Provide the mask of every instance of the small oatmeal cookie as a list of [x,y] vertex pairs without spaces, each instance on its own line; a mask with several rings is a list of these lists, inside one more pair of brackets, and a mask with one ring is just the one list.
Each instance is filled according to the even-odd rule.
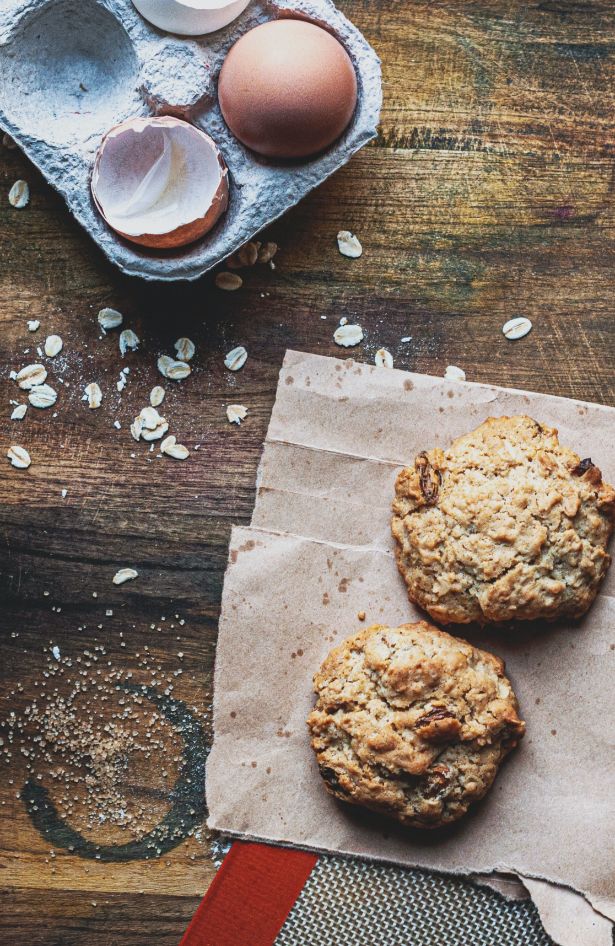
[[405,468],[397,477],[392,523],[398,567],[408,587],[409,598],[440,622],[489,624],[520,620],[577,618],[589,608],[611,561],[606,550],[615,522],[615,490],[603,481],[597,465],[559,444],[557,431],[524,416],[490,418],[473,431],[456,439],[446,451],[436,449],[418,454],[412,467]]
[[307,720],[321,775],[329,792],[340,799],[386,814],[409,826],[433,829],[461,818],[471,804],[483,797],[493,782],[501,762],[524,734],[525,724],[518,716],[516,698],[505,674],[503,661],[423,622],[391,628],[377,624],[359,632],[331,651],[313,681],[318,700]]

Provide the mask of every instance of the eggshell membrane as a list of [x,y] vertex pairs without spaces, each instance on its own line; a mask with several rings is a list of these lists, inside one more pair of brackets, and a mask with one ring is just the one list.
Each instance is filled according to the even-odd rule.
[[91,186],[94,201],[103,218],[113,230],[131,242],[148,247],[161,249],[179,247],[195,241],[210,231],[228,206],[228,171],[216,144],[208,135],[186,122],[170,116],[130,119],[111,129],[104,137],[94,163]]
[[351,59],[342,44],[328,32],[312,23],[295,19],[281,19],[265,23],[244,34],[232,47],[223,64],[219,78],[218,95],[222,114],[232,133],[248,148],[267,157],[289,159],[306,157],[324,150],[340,136],[351,121],[357,103],[357,79]]
[[134,5],[141,15],[159,29],[181,35],[202,35],[216,31],[227,25],[240,15],[251,0],[133,0]]

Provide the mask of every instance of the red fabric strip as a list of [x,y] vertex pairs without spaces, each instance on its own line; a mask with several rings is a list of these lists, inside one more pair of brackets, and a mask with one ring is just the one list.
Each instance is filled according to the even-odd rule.
[[272,946],[291,909],[318,859],[317,855],[298,850],[238,841],[234,843],[196,912],[179,946]]

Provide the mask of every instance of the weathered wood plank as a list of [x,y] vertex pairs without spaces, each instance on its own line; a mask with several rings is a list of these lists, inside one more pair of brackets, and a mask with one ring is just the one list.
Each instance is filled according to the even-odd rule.
[[[176,728],[198,726],[206,752],[217,619],[230,525],[249,520],[255,475],[284,349],[290,347],[339,356],[331,336],[340,316],[361,322],[367,339],[354,356],[369,361],[381,345],[391,349],[398,367],[441,375],[449,362],[463,367],[471,378],[615,404],[613,295],[615,290],[612,119],[615,102],[615,10],[607,0],[513,3],[496,0],[368,3],[348,0],[340,5],[370,38],[384,60],[385,100],[380,138],[265,234],[281,245],[274,272],[260,266],[246,273],[242,291],[225,295],[209,276],[191,285],[146,285],[116,272],[69,217],[62,203],[18,151],[0,150],[0,195],[20,176],[32,185],[31,205],[19,213],[0,200],[0,335],[2,444],[22,443],[34,460],[26,472],[0,467],[0,632],[2,693],[0,719],[25,718],[26,706],[72,691],[78,672],[120,674],[100,684],[108,702],[97,705],[98,743],[122,696],[116,683],[148,684],[147,696],[164,695],[165,681],[180,668],[170,695],[182,708],[158,726],[164,746],[150,757],[131,749],[125,776],[127,798],[150,827],[174,806],[169,792],[187,757]],[[0,863],[4,887],[11,890],[2,919],[4,939],[15,944],[148,942],[175,943],[215,870],[200,808],[197,834],[152,859],[97,860],[95,854],[131,840],[131,829],[107,820],[88,824],[88,794],[78,782],[73,810],[55,823],[48,810],[28,811],[23,785],[40,782],[61,814],[62,781],[49,778],[50,763],[35,763],[9,740],[4,726],[0,786]],[[162,411],[192,455],[185,464],[157,458],[130,438],[129,424],[157,382],[156,357],[184,334],[197,343],[193,375],[177,386],[169,382]],[[17,392],[7,372],[29,362],[46,335],[56,331],[64,338],[65,350],[50,366],[50,380],[59,391],[56,412],[29,410],[24,422],[8,422],[8,402]],[[94,315],[103,304],[118,307],[141,340],[140,350],[120,358],[116,331],[101,339]],[[535,327],[527,338],[512,344],[501,336],[501,324],[513,314],[529,315]],[[353,262],[338,255],[334,236],[341,227],[359,233],[364,257]],[[250,359],[236,376],[223,369],[223,355],[237,344],[247,345]],[[105,394],[101,409],[92,412],[80,398],[87,382],[98,381]],[[226,423],[225,405],[244,402],[250,413],[240,429]],[[140,578],[118,588],[110,582],[117,568],[136,566]],[[71,824],[86,839],[79,850],[69,851]],[[115,383],[123,366],[131,368],[121,397]],[[98,662],[86,669],[84,651],[97,647]],[[41,319],[38,334],[26,330],[28,318]]]

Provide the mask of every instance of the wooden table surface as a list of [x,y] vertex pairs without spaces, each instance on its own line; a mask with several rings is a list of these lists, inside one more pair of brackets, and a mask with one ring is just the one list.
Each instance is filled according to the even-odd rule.
[[[615,11],[611,0],[430,0],[342,0],[340,7],[362,29],[383,59],[385,100],[380,137],[264,235],[280,245],[275,272],[262,265],[244,272],[244,287],[233,294],[215,288],[211,274],[193,284],[149,285],[116,272],[69,215],[63,203],[18,150],[0,149],[0,194],[23,177],[31,186],[31,203],[19,212],[0,199],[0,346],[2,370],[2,456],[13,442],[28,448],[33,464],[23,472],[3,459],[0,476],[2,636],[0,863],[5,894],[0,926],[2,942],[18,944],[176,944],[215,871],[211,838],[204,826],[203,765],[210,736],[210,709],[217,622],[230,528],[250,519],[257,465],[285,348],[344,356],[331,337],[342,315],[363,325],[366,341],[351,356],[370,362],[381,345],[391,350],[397,367],[441,375],[448,364],[460,365],[471,379],[615,404],[613,117],[615,113]],[[186,462],[160,458],[130,438],[129,424],[159,381],[155,361],[180,335],[192,338],[197,348],[192,376],[178,384],[168,382],[163,412],[191,455]],[[9,400],[20,394],[8,372],[38,359],[36,348],[52,332],[63,337],[64,351],[54,360],[43,358],[59,394],[55,409],[29,409],[24,421],[9,421]],[[117,331],[100,337],[95,315],[103,305],[119,309],[142,343],[120,359]],[[365,250],[359,261],[340,256],[334,239],[339,228],[357,232]],[[506,341],[500,327],[516,314],[530,317],[534,330],[521,341]],[[250,358],[237,375],[224,369],[224,353],[245,344]],[[89,381],[98,381],[105,395],[100,410],[89,410],[81,395]],[[226,422],[225,406],[243,402],[250,413],[240,428]],[[138,569],[138,579],[116,588],[111,577],[124,565]],[[124,392],[115,390],[121,367],[131,368]],[[41,320],[37,333],[27,332],[27,319]]]

